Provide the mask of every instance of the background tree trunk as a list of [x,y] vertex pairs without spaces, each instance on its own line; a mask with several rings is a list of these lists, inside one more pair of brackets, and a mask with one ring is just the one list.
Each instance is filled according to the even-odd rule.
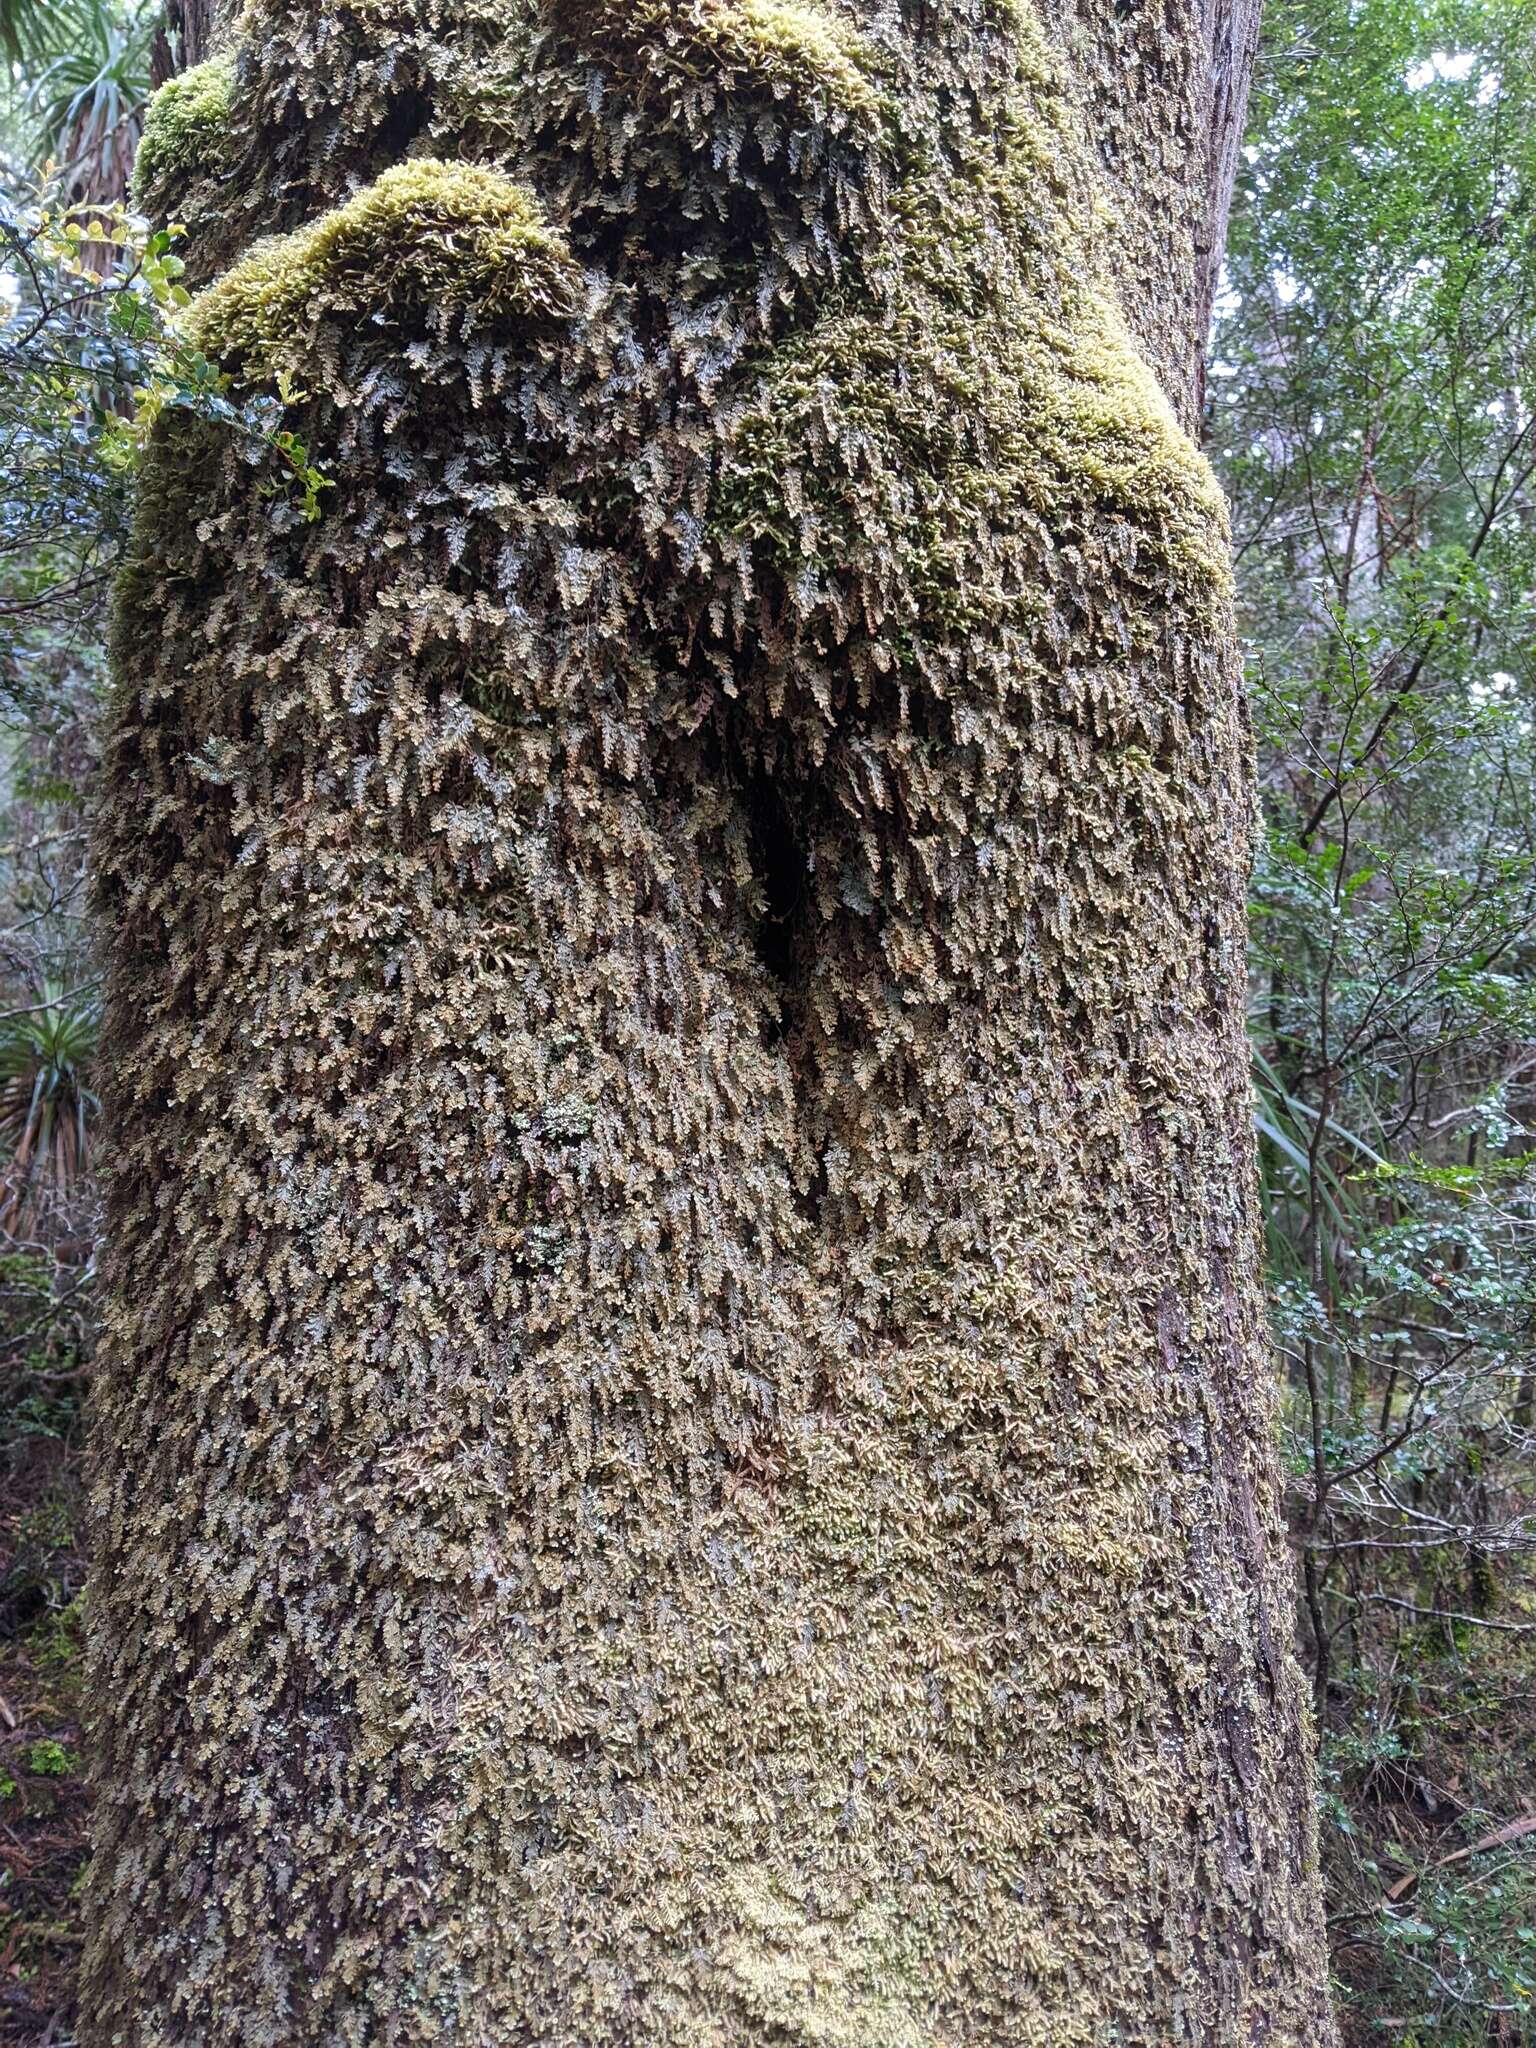
[[166,0],[163,16],[157,28],[151,54],[151,83],[158,87],[180,72],[202,64],[210,55],[214,36],[216,11],[211,0]]
[[[1205,192],[1201,230],[1197,235],[1197,302],[1203,338],[1214,307],[1223,260],[1239,154],[1244,137],[1250,84],[1259,45],[1262,0],[1202,0],[1202,30],[1207,53],[1210,100]],[[1202,346],[1200,361],[1203,374],[1205,351]]]
[[100,1797],[85,1998],[91,2044],[802,2043],[827,2048],[1329,2042],[1308,1748],[1276,1502],[1241,1009],[1248,775],[1219,494],[1191,445],[1221,125],[1205,20],[1191,6],[1088,1],[1049,31],[1023,1],[627,0],[314,8],[261,0],[228,53],[167,87],[150,119],[145,177],[193,226],[202,342],[254,389],[288,378],[289,422],[330,479],[312,520],[284,468],[200,421],[170,420],[151,460],[121,610],[98,882],[111,930],[112,1193],[94,1615]]

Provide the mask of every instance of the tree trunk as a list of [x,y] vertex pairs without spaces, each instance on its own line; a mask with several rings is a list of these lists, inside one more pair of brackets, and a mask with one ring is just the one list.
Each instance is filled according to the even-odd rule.
[[164,11],[156,27],[151,46],[150,69],[151,84],[158,87],[179,73],[203,63],[211,52],[215,27],[215,9],[210,0],[165,0]]
[[1198,382],[1214,92],[1199,11],[1088,0],[1047,31],[1025,0],[566,0],[259,4],[230,52],[168,87],[152,115],[144,178],[192,225],[202,344],[253,389],[292,379],[288,422],[329,477],[312,520],[283,461],[183,415],[158,437],[121,604],[98,887],[110,922],[112,1189],[94,1600],[99,1815],[84,1993],[92,2048],[291,2048],[308,2043],[815,2044],[815,2048],[1328,2043],[1309,1751],[1277,1504],[1241,1008],[1249,778],[1220,497],[1186,435]]

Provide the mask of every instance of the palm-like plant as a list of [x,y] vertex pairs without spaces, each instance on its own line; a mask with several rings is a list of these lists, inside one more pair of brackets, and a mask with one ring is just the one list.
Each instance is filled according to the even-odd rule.
[[54,161],[73,201],[110,204],[126,197],[150,84],[150,53],[156,16],[152,8],[119,5],[117,0],[53,0],[46,29],[52,52],[35,68],[27,96],[35,151],[40,161]]
[[1299,1256],[1297,1219],[1313,1214],[1346,1241],[1354,1242],[1366,1224],[1365,1198],[1361,1192],[1362,1180],[1387,1164],[1383,1154],[1362,1134],[1290,1093],[1272,1062],[1256,1042],[1250,1046],[1255,1097],[1255,1123],[1259,1140],[1260,1190],[1269,1232],[1271,1261],[1277,1274],[1290,1279],[1306,1264]]
[[0,57],[13,64],[24,64],[47,42],[49,18],[52,12],[52,0],[0,0]]
[[25,128],[25,149],[38,165],[52,164],[70,202],[108,205],[125,197],[150,86],[150,66],[158,9],[146,0],[0,0],[0,48],[13,66],[12,106]]
[[54,988],[45,987],[38,1002],[0,1023],[0,1221],[0,1231],[15,1237],[32,1237],[44,1212],[57,1207],[89,1172],[99,1101],[91,1082],[99,1028],[95,1007]]

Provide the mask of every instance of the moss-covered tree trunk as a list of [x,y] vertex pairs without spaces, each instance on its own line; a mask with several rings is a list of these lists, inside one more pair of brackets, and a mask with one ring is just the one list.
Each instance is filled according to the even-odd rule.
[[203,345],[251,390],[274,388],[331,482],[312,521],[272,458],[202,420],[170,421],[150,460],[120,616],[98,883],[111,928],[112,1203],[94,1601],[99,1817],[84,1995],[91,2048],[294,2048],[442,2042],[469,2048],[1078,2048],[1329,2042],[1303,1709],[1293,1665],[1257,1267],[1241,1001],[1249,778],[1220,499],[1191,442],[1218,93],[1195,0],[1033,9],[1029,0],[251,0],[218,56],[161,94],[144,148],[145,198],[189,220]]

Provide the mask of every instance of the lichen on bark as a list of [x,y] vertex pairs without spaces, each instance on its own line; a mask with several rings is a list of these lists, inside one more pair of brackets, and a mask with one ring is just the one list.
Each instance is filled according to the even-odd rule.
[[1219,496],[1157,374],[1174,341],[1116,271],[1125,242],[1090,135],[1082,62],[1022,1],[555,0],[504,8],[254,0],[227,42],[229,124],[177,129],[203,340],[239,378],[297,375],[294,424],[333,482],[316,523],[210,423],[171,419],[151,452],[120,610],[97,882],[110,930],[109,1056],[116,1149],[98,1429],[94,1622],[99,1817],[84,1995],[91,2048],[536,2042],[938,2048],[1327,2042],[1307,1763],[1270,1441],[1240,1017],[1247,766]]

